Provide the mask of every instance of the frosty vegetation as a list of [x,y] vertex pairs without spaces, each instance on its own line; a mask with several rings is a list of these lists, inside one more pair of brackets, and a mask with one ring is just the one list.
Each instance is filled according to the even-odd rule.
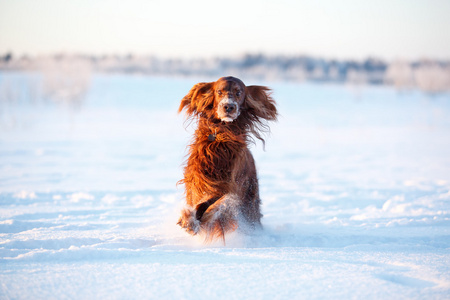
[[[54,73],[57,66],[65,72],[74,74],[78,79],[88,82],[80,77],[83,75],[88,75],[89,71],[112,73],[143,74],[157,76],[206,77],[215,78],[224,74],[231,74],[245,79],[287,81],[308,81],[334,83],[346,83],[360,85],[374,84],[379,85],[383,84],[392,85],[399,89],[412,89],[417,88],[430,93],[436,93],[450,90],[450,61],[442,61],[430,59],[424,59],[415,61],[397,60],[390,62],[374,58],[369,58],[363,61],[327,59],[301,55],[293,56],[280,55],[246,54],[241,56],[204,59],[163,59],[152,56],[141,56],[129,54],[124,56],[112,55],[95,56],[91,55],[71,55],[61,54],[50,56],[43,56],[31,57],[27,56],[17,57],[10,53],[0,56],[0,70],[40,70],[46,73]],[[63,97],[83,93],[79,90],[72,90],[70,95],[62,95]],[[50,86],[56,84],[54,76],[50,75]],[[58,83],[64,86],[66,83]]]

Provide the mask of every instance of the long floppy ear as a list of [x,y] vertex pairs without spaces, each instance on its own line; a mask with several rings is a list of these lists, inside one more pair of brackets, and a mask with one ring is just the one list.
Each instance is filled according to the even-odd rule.
[[276,121],[278,113],[276,109],[275,102],[272,98],[270,93],[270,89],[264,86],[246,86],[246,97],[241,115],[245,117],[240,119],[246,121],[249,131],[258,139],[262,141],[264,149],[265,143],[262,134],[270,131],[267,121]]
[[262,86],[246,86],[246,95],[245,104],[248,115],[249,114],[259,122],[262,121],[259,119],[264,119],[268,121],[276,121],[278,113],[275,104],[275,102],[271,96],[271,91],[268,87]]
[[178,112],[180,113],[185,108],[187,115],[191,116],[200,114],[212,109],[214,102],[214,82],[206,83],[202,82],[194,85],[189,92],[181,101]]

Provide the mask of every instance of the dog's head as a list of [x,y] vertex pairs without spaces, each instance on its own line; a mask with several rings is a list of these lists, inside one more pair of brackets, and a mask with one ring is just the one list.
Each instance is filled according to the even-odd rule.
[[244,83],[240,80],[236,78],[232,77],[224,77],[215,82],[214,91],[215,94],[214,99],[214,105],[216,117],[222,121],[227,122],[233,122],[240,114],[241,109],[244,102],[245,96],[245,87]]
[[233,77],[223,77],[214,82],[196,84],[182,100],[179,109],[179,113],[185,108],[187,114],[191,116],[229,123],[233,122],[239,119],[249,122],[261,122],[260,119],[271,120],[275,120],[277,115],[275,102],[270,96],[270,89],[263,86],[246,86],[240,79]]

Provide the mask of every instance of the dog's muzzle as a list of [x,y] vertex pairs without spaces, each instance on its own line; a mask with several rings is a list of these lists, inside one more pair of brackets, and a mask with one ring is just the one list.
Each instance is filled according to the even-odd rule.
[[232,99],[228,98],[223,98],[220,102],[218,107],[217,114],[220,119],[225,122],[233,122],[239,115],[240,114],[239,107],[238,103]]

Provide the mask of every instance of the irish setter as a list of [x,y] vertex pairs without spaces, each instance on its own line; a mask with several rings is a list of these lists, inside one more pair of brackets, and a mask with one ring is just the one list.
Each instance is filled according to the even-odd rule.
[[265,143],[261,134],[268,131],[267,121],[277,120],[277,113],[275,102],[271,97],[269,88],[262,86],[245,86],[240,79],[233,77],[223,77],[214,82],[196,84],[182,100],[178,112],[185,110],[188,117],[197,121],[198,127],[195,132],[193,141],[189,148],[188,158],[184,170],[184,178],[178,182],[185,185],[186,206],[182,211],[178,224],[192,235],[201,234],[205,236],[206,241],[210,241],[216,238],[222,238],[225,242],[225,233],[236,230],[239,226],[247,228],[261,227],[260,201],[257,174],[253,157],[248,148],[249,143],[254,142],[253,136]]

